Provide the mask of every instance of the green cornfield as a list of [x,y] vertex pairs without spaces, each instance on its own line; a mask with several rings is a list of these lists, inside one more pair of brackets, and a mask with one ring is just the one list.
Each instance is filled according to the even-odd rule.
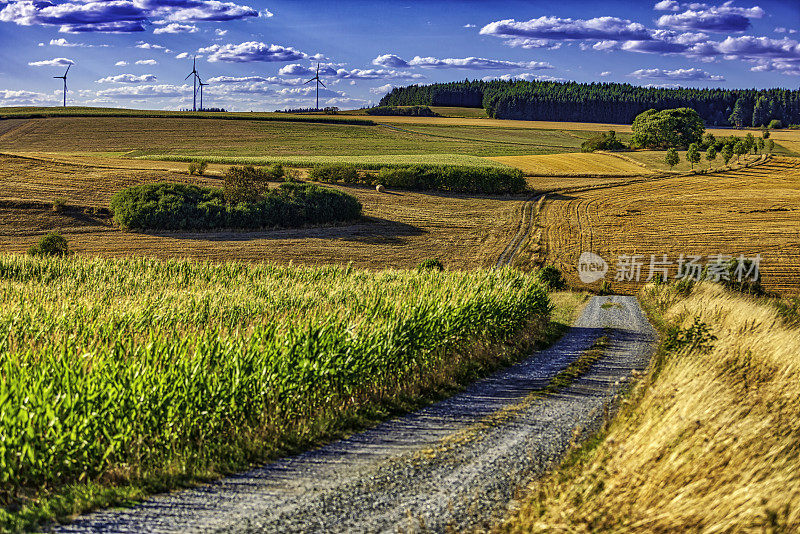
[[0,499],[6,507],[24,494],[29,496],[85,481],[128,480],[153,472],[191,472],[194,468],[233,459],[259,458],[259,447],[306,422],[320,421],[328,414],[397,394],[408,383],[463,361],[452,356],[474,344],[509,340],[531,325],[545,323],[551,308],[547,294],[535,277],[513,270],[457,272],[361,271],[344,266],[305,267],[147,259],[45,258],[0,254]]

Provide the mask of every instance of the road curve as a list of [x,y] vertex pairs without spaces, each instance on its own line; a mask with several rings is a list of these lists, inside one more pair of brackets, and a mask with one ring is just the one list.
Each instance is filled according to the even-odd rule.
[[[645,369],[655,344],[656,335],[634,297],[593,297],[569,332],[552,347],[473,385],[458,395],[351,437],[293,457],[286,458],[198,488],[154,497],[129,509],[103,511],[78,518],[75,522],[54,528],[58,532],[80,533],[101,532],[384,532],[461,529],[486,525],[501,517],[519,487],[561,458],[578,430],[589,431],[602,421],[605,408],[633,369]],[[610,343],[603,358],[579,379],[556,393],[532,398],[529,394],[545,385],[603,334],[609,335]]]

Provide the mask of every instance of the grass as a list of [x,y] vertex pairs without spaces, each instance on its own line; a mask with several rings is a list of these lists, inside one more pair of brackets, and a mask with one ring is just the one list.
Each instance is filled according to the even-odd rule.
[[704,284],[684,298],[671,286],[648,286],[642,298],[660,327],[688,329],[698,321],[708,326],[715,337],[709,348],[687,345],[669,352],[662,348],[647,373],[623,403],[619,416],[585,445],[575,450],[557,471],[529,487],[522,505],[497,532],[672,532],[687,531],[728,532],[732,531],[793,532],[800,528],[800,459],[797,454],[796,414],[800,408],[800,368],[796,357],[800,344],[797,329],[782,325],[776,309],[770,304],[728,292],[717,286]]
[[[761,254],[760,272],[765,290],[788,294],[800,293],[800,244],[796,230],[800,222],[800,159],[776,157],[771,160],[753,167],[711,174],[679,176],[639,180],[628,184],[547,196],[538,224],[544,228],[542,248],[545,252],[545,262],[559,267],[573,287],[586,288],[577,277],[577,260],[582,251],[593,251],[610,262],[608,275],[614,290],[628,294],[635,294],[648,276],[651,254],[660,260],[665,253],[670,261],[670,277],[676,276],[679,255],[701,255],[701,264],[707,263],[710,256],[718,254],[751,257]],[[640,281],[615,281],[618,255],[637,255],[643,264]]]
[[94,258],[44,259],[3,254],[0,258],[0,368],[0,431],[4,437],[0,450],[4,471],[0,479],[1,525],[6,528],[24,526],[43,518],[55,501],[60,515],[73,506],[85,507],[97,492],[101,499],[118,498],[101,488],[120,488],[123,496],[132,487],[167,485],[235,469],[294,447],[307,446],[352,427],[450,390],[521,356],[544,335],[550,309],[549,299],[535,277],[510,270],[455,272],[388,271],[371,274],[346,267],[292,268],[234,263],[217,264],[145,259],[105,260]]

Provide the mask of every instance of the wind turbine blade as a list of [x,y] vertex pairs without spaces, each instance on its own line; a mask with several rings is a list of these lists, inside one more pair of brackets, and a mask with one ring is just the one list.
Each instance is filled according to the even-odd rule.
[[321,85],[326,88],[327,88],[324,83],[320,80],[319,81],[320,85]]
[[65,70],[65,74],[64,76],[66,77],[71,66],[71,64],[69,64],[66,71]]
[[187,79],[195,73],[193,72],[189,73],[186,77],[185,80]]
[[305,82],[303,83],[306,84],[307,84],[315,80],[317,78],[313,78],[309,80]]

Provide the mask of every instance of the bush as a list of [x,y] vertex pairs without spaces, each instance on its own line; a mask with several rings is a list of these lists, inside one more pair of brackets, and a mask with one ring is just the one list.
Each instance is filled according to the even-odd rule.
[[312,167],[309,173],[309,179],[315,181],[330,183],[344,183],[348,184],[359,183],[359,175],[355,166],[343,164],[329,164],[327,165],[320,165]]
[[609,295],[613,293],[610,283],[608,281],[604,280],[601,284],[599,289],[598,291],[598,295],[605,296],[605,295]]
[[35,256],[64,256],[69,254],[67,241],[58,231],[53,231],[42,237],[37,245],[32,246],[28,251],[28,254]]
[[691,326],[684,328],[677,326],[670,327],[666,333],[663,347],[670,352],[676,352],[687,348],[689,351],[696,350],[700,352],[709,352],[713,347],[713,342],[718,338],[711,331],[710,327],[698,317],[695,317]]
[[116,222],[125,228],[173,230],[233,228],[247,228],[288,227],[354,220],[361,216],[362,206],[357,199],[342,192],[307,184],[291,182],[282,184],[278,189],[265,189],[248,201],[226,202],[227,198],[222,189],[179,184],[162,183],[131,187],[118,192],[112,197],[111,206]]
[[566,285],[565,280],[560,270],[554,266],[549,265],[542,268],[539,272],[539,279],[548,286],[549,290],[558,290],[563,289]]
[[769,129],[779,129],[783,128],[783,125],[781,121],[777,119],[772,119],[774,120],[771,120],[768,126]]
[[593,152],[597,150],[622,150],[628,148],[628,147],[616,138],[616,131],[610,130],[609,132],[594,136],[585,141],[581,145],[581,152]]
[[63,211],[66,207],[66,199],[62,198],[58,198],[54,200],[53,201],[52,205],[52,209],[54,212],[58,212]]
[[424,260],[418,265],[417,269],[420,271],[433,271],[431,270],[439,271],[443,271],[444,267],[440,260],[433,258],[428,259]]
[[406,107],[386,106],[380,106],[366,110],[367,115],[386,116],[407,116],[430,117],[439,116],[427,106],[410,106]]
[[[273,169],[259,168],[252,166],[243,166],[241,167],[233,166],[228,169],[223,177],[223,190],[225,201],[230,204],[237,204],[241,202],[254,202],[265,195],[269,190],[269,181],[274,180],[275,173]],[[281,165],[277,165],[273,167],[280,167],[281,177],[283,173]]]
[[517,169],[495,168],[434,166],[415,165],[406,167],[392,168],[383,168],[378,172],[377,181],[387,187],[415,190],[430,190],[456,192],[485,193],[517,193],[525,190],[526,184],[522,171]]
[[204,160],[194,161],[190,162],[188,169],[190,175],[198,175],[203,176],[208,166],[208,162]]

